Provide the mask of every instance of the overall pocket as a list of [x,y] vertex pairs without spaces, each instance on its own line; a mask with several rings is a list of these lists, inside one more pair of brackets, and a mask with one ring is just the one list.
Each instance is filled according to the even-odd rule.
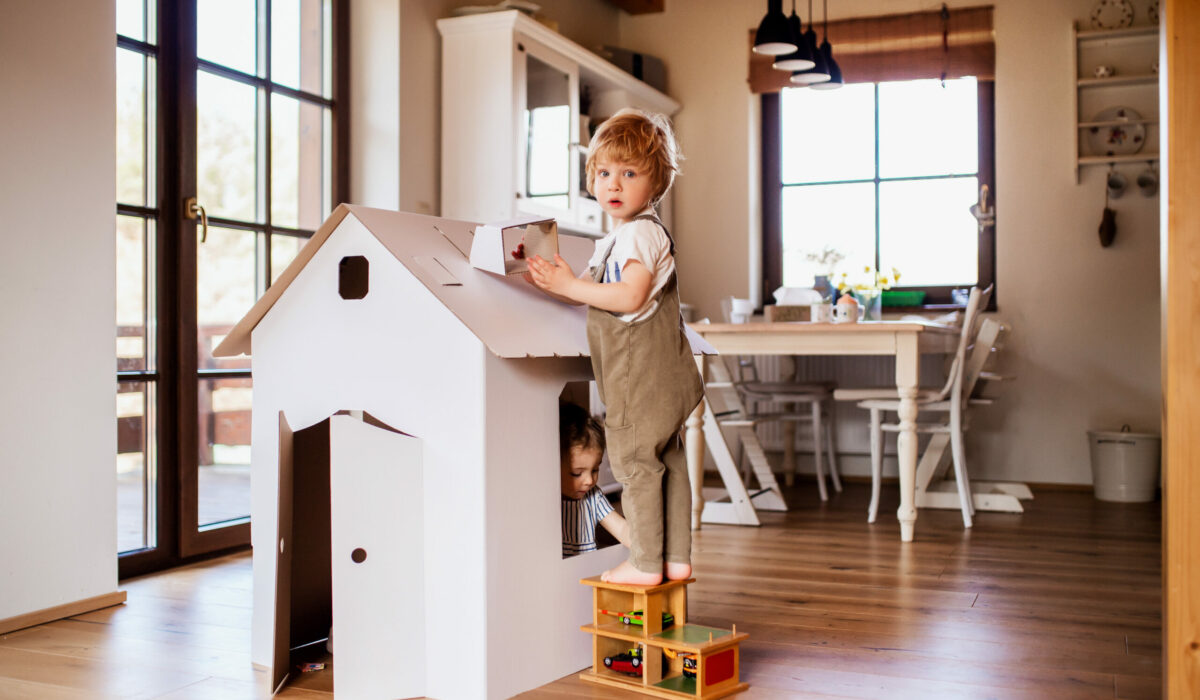
[[636,452],[635,425],[631,424],[622,426],[613,426],[605,423],[605,431],[609,460],[613,475],[622,485],[627,485],[632,475],[635,464]]

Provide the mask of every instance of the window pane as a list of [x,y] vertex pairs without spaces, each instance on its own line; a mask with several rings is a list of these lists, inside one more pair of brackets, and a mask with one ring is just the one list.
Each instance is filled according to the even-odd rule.
[[139,53],[119,48],[116,55],[117,109],[116,158],[116,198],[118,202],[142,206],[146,205],[146,155],[147,113],[146,104],[146,65],[152,61]]
[[271,98],[272,220],[273,225],[314,230],[318,228],[327,212],[325,205],[326,198],[323,191],[324,171],[330,166],[325,158],[323,118],[327,110],[322,106],[300,101],[275,93]]
[[[812,286],[814,275],[859,270],[874,263],[875,227],[875,204],[874,183],[867,183],[785,187],[783,191],[783,286]],[[817,256],[829,246],[845,257],[833,270],[805,258],[811,254]]]
[[978,121],[977,86],[974,77],[946,81],[944,89],[939,80],[879,83],[879,120],[880,176],[885,178],[974,173],[978,171]]
[[197,77],[197,185],[199,202],[206,208],[208,215],[255,222],[257,198],[256,176],[257,108],[255,88],[200,71]]
[[116,473],[117,477],[118,553],[156,546],[156,470],[153,450],[155,429],[153,420],[154,384],[143,382],[119,383],[116,399],[117,437]]
[[116,25],[118,34],[134,39],[146,41],[144,28],[145,20],[145,9],[142,0],[117,0],[116,9]]
[[894,267],[902,273],[901,286],[972,285],[978,280],[978,231],[976,222],[969,212],[969,207],[978,200],[978,180],[974,177],[948,179],[886,182],[880,184],[880,255],[882,271],[889,272]]
[[150,369],[154,366],[149,362],[149,350],[152,346],[148,337],[147,312],[147,281],[145,264],[147,249],[147,230],[153,225],[138,217],[118,216],[116,224],[116,277],[117,371]]
[[201,380],[198,387],[199,416],[198,507],[198,527],[250,517],[250,452],[252,391],[250,378]]
[[271,267],[270,278],[273,284],[292,261],[308,239],[287,235],[273,234],[271,238]]
[[781,98],[782,147],[783,151],[782,176],[784,183],[800,183],[871,179],[875,177],[874,84],[849,84],[838,90],[824,91],[790,88],[782,90]]
[[272,5],[271,27],[272,45],[271,81],[315,94],[329,95],[324,92],[324,78],[325,58],[331,48],[329,41],[331,36],[326,25],[326,17],[329,0],[293,0],[286,2],[275,1]]
[[224,336],[251,307],[256,299],[257,245],[256,232],[210,227],[207,241],[197,247],[197,316],[199,343],[201,350],[198,366],[202,369],[227,366],[216,364],[211,354],[213,336]]
[[569,176],[569,127],[570,109],[568,105],[534,108],[528,111],[529,129],[529,151],[528,196],[538,198],[539,202],[565,207]]
[[251,307],[257,297],[260,253],[259,248],[259,233],[210,226],[208,240],[197,248],[197,341],[199,350],[198,365],[200,369],[234,369],[250,367],[250,357],[215,358],[212,353],[236,323]]
[[256,0],[197,0],[197,53],[199,58],[223,65],[250,74],[257,74],[257,17]]

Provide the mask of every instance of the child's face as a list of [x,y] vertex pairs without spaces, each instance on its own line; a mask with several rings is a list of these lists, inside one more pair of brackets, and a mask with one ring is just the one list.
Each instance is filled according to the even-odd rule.
[[564,497],[574,500],[582,499],[598,481],[600,463],[602,459],[602,451],[597,447],[591,447],[576,445],[571,447],[566,460],[562,465],[561,484],[561,492]]
[[604,209],[619,224],[624,223],[636,216],[647,207],[655,187],[649,172],[645,167],[623,162],[607,160],[598,160],[596,164],[593,193]]

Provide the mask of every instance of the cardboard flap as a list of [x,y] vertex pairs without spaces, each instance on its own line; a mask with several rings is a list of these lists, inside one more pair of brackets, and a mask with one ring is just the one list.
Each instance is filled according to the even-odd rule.
[[432,277],[436,283],[445,286],[461,286],[461,282],[434,256],[415,256],[414,261]]
[[553,260],[555,255],[559,253],[557,227],[555,219],[528,217],[504,222],[483,224],[476,227],[470,254],[470,263],[475,268],[496,274],[511,275],[524,273],[528,268],[526,260],[513,257],[513,252],[523,243],[525,257],[536,255],[548,260]]

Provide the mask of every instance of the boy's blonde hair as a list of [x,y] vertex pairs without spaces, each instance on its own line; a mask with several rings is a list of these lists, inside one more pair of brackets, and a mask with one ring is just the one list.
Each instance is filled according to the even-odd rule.
[[678,163],[682,158],[672,129],[665,116],[625,107],[601,124],[592,138],[586,164],[587,190],[594,195],[594,185],[598,160],[627,163],[646,169],[654,187],[649,205],[656,205],[672,186],[675,176],[679,171]]

